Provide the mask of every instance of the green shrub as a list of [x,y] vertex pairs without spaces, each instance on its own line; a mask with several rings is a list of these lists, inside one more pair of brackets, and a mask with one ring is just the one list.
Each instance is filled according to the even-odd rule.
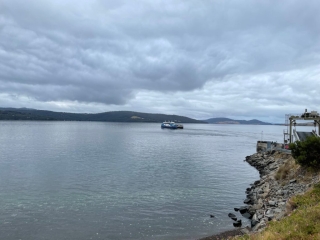
[[310,167],[315,168],[320,168],[320,138],[315,136],[310,136],[312,137],[308,137],[305,141],[297,141],[294,143],[290,143],[289,147],[292,152],[292,156],[295,158],[296,162],[302,166]]

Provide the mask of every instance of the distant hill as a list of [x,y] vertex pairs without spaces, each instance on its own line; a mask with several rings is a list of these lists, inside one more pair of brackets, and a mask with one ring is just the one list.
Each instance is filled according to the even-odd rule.
[[158,114],[144,113],[129,111],[118,111],[99,113],[94,114],[80,113],[52,112],[54,111],[39,110],[24,108],[0,108],[0,120],[32,120],[55,121],[93,121],[116,122],[162,122],[166,120],[170,121],[174,121],[178,123],[207,123],[202,121],[182,116],[174,115]]
[[202,121],[212,124],[240,124],[257,125],[273,125],[270,123],[268,123],[260,121],[255,119],[251,120],[237,120],[226,118],[209,118],[211,119],[204,120]]

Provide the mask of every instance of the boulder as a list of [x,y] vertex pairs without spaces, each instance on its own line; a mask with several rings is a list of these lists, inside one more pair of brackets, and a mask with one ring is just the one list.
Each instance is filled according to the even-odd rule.
[[257,231],[264,228],[265,226],[266,228],[266,225],[265,221],[262,221],[258,223],[252,228],[252,231]]
[[252,228],[258,224],[259,222],[259,221],[252,219],[251,222],[251,226]]
[[251,219],[252,218],[252,214],[248,213],[250,212],[246,212],[242,214],[242,216],[248,219]]
[[244,207],[240,207],[239,210],[241,214],[243,214],[247,212],[248,211],[248,207],[246,206],[242,206]]
[[241,227],[242,225],[242,221],[240,220],[236,221],[238,222],[233,223],[233,226],[236,227]]
[[268,205],[271,206],[276,206],[277,204],[277,202],[275,201],[268,201]]

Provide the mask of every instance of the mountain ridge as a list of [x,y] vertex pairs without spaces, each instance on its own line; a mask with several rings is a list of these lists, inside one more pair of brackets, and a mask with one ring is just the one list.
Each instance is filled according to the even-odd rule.
[[273,124],[261,121],[256,119],[248,120],[238,120],[227,118],[219,117],[217,118],[210,118],[202,121],[212,124],[239,124],[256,125],[273,125]]
[[51,121],[90,121],[113,122],[155,122],[159,123],[166,120],[170,121],[174,121],[178,123],[198,123],[221,124],[236,124],[259,125],[273,125],[270,123],[264,122],[256,119],[248,120],[238,120],[227,118],[222,117],[216,118],[210,118],[205,120],[201,120],[193,119],[188,117],[176,115],[172,115],[156,113],[146,113],[131,111],[113,111],[98,113],[80,113],[58,112],[46,110],[40,110],[29,108],[8,108],[0,107],[0,120],[28,120]]
[[113,122],[162,122],[166,120],[174,121],[178,123],[207,123],[202,121],[182,116],[176,115],[159,114],[149,113],[145,113],[130,111],[114,111],[98,113],[79,113],[57,112],[45,110],[41,110],[24,108],[0,108],[0,120],[31,120],[54,121],[90,121]]

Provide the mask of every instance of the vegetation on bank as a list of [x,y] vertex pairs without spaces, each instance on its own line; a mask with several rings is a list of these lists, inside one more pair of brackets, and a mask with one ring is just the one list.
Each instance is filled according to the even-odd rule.
[[320,183],[317,183],[312,190],[303,195],[296,196],[291,199],[288,205],[289,215],[285,218],[279,221],[273,221],[269,222],[267,228],[263,232],[250,235],[241,236],[235,239],[256,240],[276,240],[283,239],[287,240],[292,239],[304,239],[308,240],[315,239],[320,239]]
[[280,166],[276,174],[275,175],[275,179],[280,182],[282,182],[287,181],[290,177],[294,177],[290,175],[295,175],[295,171],[296,172],[298,167],[294,160],[291,157],[289,160],[285,162],[282,166]]
[[296,162],[302,166],[319,169],[320,167],[320,138],[315,136],[310,136],[312,137],[308,137],[305,141],[297,141],[294,143],[290,143],[289,147],[292,153],[292,156],[295,158]]
[[[320,183],[318,183],[309,191],[302,195],[298,195],[290,199],[287,204],[287,216],[279,221],[274,220],[268,223],[266,228],[262,232],[238,237],[235,239],[246,240],[276,240],[303,239],[307,240],[316,239],[320,239]],[[320,178],[320,138],[314,137],[309,137],[305,142],[297,142],[290,144],[290,148],[292,151],[292,157],[295,159],[290,159],[287,161],[280,167],[275,175],[275,179],[280,183],[284,183],[293,178],[297,178],[306,183],[310,183],[313,178]]]

